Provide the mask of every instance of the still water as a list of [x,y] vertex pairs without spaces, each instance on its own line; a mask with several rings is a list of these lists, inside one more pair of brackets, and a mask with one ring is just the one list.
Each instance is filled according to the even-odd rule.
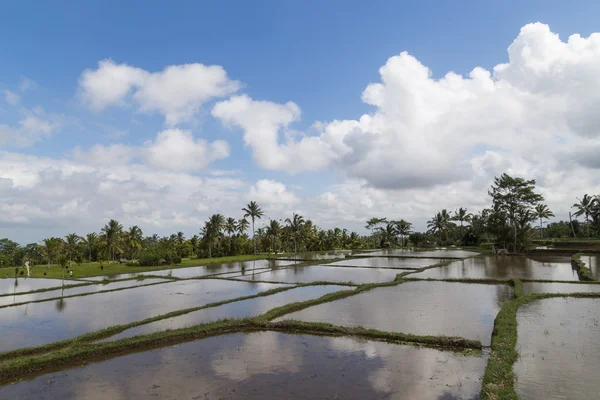
[[351,338],[296,335],[274,332],[254,332],[223,335],[120,357],[45,375],[0,388],[0,399],[111,399],[118,400],[150,398],[173,399],[341,399],[350,400],[381,399],[442,400],[478,398],[486,361],[485,356],[469,356],[433,349],[360,340]]
[[392,269],[363,268],[351,267],[329,267],[321,265],[310,265],[312,266],[293,267],[295,266],[253,274],[249,274],[239,277],[239,279],[250,280],[258,280],[275,282],[296,283],[306,283],[319,281],[330,282],[352,282],[356,284],[385,282],[394,280],[396,276],[400,271]]
[[382,257],[364,257],[366,258],[357,257],[355,258],[349,258],[342,261],[335,262],[327,265],[342,266],[354,266],[388,268],[413,269],[417,269],[440,262],[440,259],[414,258],[404,258]]
[[600,364],[600,299],[553,298],[531,302],[520,307],[517,314],[518,330],[517,348],[521,358],[513,365],[516,378],[516,391],[521,399],[571,399],[586,400],[598,399],[600,391],[600,381],[598,377]]

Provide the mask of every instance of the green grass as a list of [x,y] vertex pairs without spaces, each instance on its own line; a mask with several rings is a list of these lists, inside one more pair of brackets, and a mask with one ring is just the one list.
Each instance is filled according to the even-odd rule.
[[[518,353],[515,348],[517,340],[517,310],[522,305],[537,300],[559,297],[592,298],[600,298],[600,293],[571,293],[549,294],[535,294],[523,296],[521,290],[521,296],[505,303],[495,319],[491,345],[492,349],[488,361],[483,379],[481,394],[481,399],[488,399],[492,400],[501,399],[518,399],[517,395],[514,389],[514,380],[513,365],[518,358]],[[519,293],[517,280],[515,282],[515,295]]]
[[[133,273],[181,268],[193,266],[257,260],[262,259],[271,258],[275,255],[267,254],[260,254],[256,255],[243,255],[214,258],[194,259],[184,259],[180,264],[156,266],[152,267],[132,266],[128,266],[117,262],[109,263],[105,261],[101,262],[83,263],[80,265],[73,263],[73,278],[69,277],[67,271],[65,274],[65,279],[78,279],[88,277]],[[30,277],[35,278],[45,278],[62,279],[62,270],[60,266],[55,264],[50,265],[37,265],[30,267]],[[14,267],[8,268],[0,269],[0,277],[5,278],[14,278]],[[99,268],[102,264],[103,269]],[[24,271],[24,268],[19,269]]]

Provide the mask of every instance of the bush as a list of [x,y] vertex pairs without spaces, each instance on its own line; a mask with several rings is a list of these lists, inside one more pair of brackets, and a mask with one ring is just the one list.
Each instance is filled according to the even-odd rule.
[[168,250],[156,249],[151,249],[144,252],[140,257],[138,263],[132,265],[146,266],[150,266],[169,265],[181,263],[182,258],[178,256],[172,252]]

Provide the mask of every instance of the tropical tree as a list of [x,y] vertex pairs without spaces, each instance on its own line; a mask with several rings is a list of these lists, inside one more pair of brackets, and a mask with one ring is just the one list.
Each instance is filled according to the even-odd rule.
[[204,228],[202,230],[203,239],[207,242],[209,249],[209,258],[212,258],[212,245],[219,240],[221,234],[225,223],[225,217],[221,214],[213,214],[205,224]]
[[393,222],[388,222],[385,227],[378,227],[377,230],[381,235],[381,242],[384,243],[388,242],[392,244],[396,242],[396,239],[398,234],[398,230],[396,224]]
[[596,197],[589,196],[588,194],[584,194],[584,195],[581,199],[577,198],[578,203],[574,203],[572,207],[578,209],[573,215],[576,217],[583,215],[585,215],[585,220],[587,228],[587,235],[590,236],[589,225],[589,216],[594,214],[595,205],[598,200]]
[[129,250],[129,254],[132,259],[139,256],[139,251],[143,248],[142,244],[143,234],[141,229],[136,225],[130,227],[128,231],[123,234],[123,239],[125,247]]
[[103,242],[107,250],[107,259],[110,264],[110,260],[114,261],[116,252],[122,250],[118,247],[121,237],[123,226],[117,221],[112,219],[102,228],[103,236]]
[[460,238],[462,242],[463,234],[463,223],[466,222],[470,222],[471,218],[472,218],[472,214],[467,212],[467,209],[462,207],[455,211],[454,217],[452,217],[452,220],[461,222],[460,223]]
[[281,233],[281,226],[277,220],[270,220],[270,222],[268,226],[267,225],[266,235],[271,238],[272,246],[272,250],[276,255],[277,253],[277,241]]
[[224,225],[224,228],[227,234],[230,236],[237,232],[237,226],[235,218],[229,217],[226,221]]
[[254,249],[254,254],[256,254],[256,242],[254,237],[255,229],[255,219],[261,219],[262,216],[264,216],[264,213],[255,201],[251,201],[246,207],[241,210],[245,212],[244,218],[249,217],[251,218],[252,222],[253,243]]
[[78,252],[78,245],[80,241],[80,237],[75,233],[71,233],[66,236],[64,242],[63,248],[69,260],[69,267],[72,267],[72,259],[74,255]]
[[396,229],[402,240],[402,245],[404,248],[405,242],[405,237],[409,235],[411,233],[412,223],[406,221],[402,219],[398,221],[393,222],[395,223]]
[[447,240],[447,233],[449,228],[453,226],[450,215],[446,209],[443,209],[435,215],[432,219],[427,222],[428,233],[438,234],[441,241]]
[[52,261],[56,261],[56,258],[64,243],[62,239],[54,237],[50,237],[42,240],[42,246],[41,251],[43,256],[47,259],[48,265],[50,265]]
[[492,197],[493,203],[497,208],[505,213],[509,221],[513,226],[513,251],[517,253],[517,236],[518,222],[527,216],[527,211],[531,211],[531,208],[544,199],[543,196],[535,192],[535,180],[528,180],[518,177],[512,177],[505,173],[499,177],[495,177],[494,183],[488,193]]
[[303,217],[298,214],[294,213],[292,219],[287,218],[285,221],[288,225],[290,228],[292,234],[294,245],[294,253],[297,253],[297,240],[298,236],[300,233],[303,225],[305,221]]
[[92,249],[95,249],[99,241],[99,239],[98,235],[94,232],[90,233],[89,233],[84,237],[80,238],[80,242],[86,246],[88,251],[89,261],[91,265],[92,259]]
[[249,223],[247,219],[245,218],[243,218],[239,220],[238,219],[237,230],[240,235],[244,235],[244,233],[248,230],[249,226]]
[[540,203],[535,206],[534,213],[535,217],[539,219],[540,223],[540,234],[542,238],[544,237],[543,230],[543,219],[548,219],[555,216],[554,215],[548,208],[547,205],[543,204]]
[[374,241],[374,246],[376,243],[376,239],[374,233],[378,227],[383,224],[387,222],[387,218],[379,218],[373,217],[367,221],[367,226],[366,224],[365,228],[371,231],[371,237],[372,237]]

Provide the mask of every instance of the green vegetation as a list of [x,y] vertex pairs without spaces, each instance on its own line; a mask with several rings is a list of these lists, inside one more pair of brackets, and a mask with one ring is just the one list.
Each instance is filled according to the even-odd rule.
[[592,274],[590,270],[586,265],[581,259],[581,255],[578,253],[571,256],[571,263],[573,267],[576,271],[579,277],[580,281],[596,281],[596,278]]
[[[518,308],[522,305],[537,300],[558,297],[591,298],[600,298],[600,293],[572,293],[550,294],[534,294],[522,297],[522,290],[521,295],[512,300],[505,303],[496,318],[492,338],[492,349],[483,379],[481,398],[490,400],[501,399],[518,399],[514,389],[514,381],[513,366],[519,355],[515,348],[517,340],[517,321],[516,317]],[[520,291],[516,289],[515,296]]]

